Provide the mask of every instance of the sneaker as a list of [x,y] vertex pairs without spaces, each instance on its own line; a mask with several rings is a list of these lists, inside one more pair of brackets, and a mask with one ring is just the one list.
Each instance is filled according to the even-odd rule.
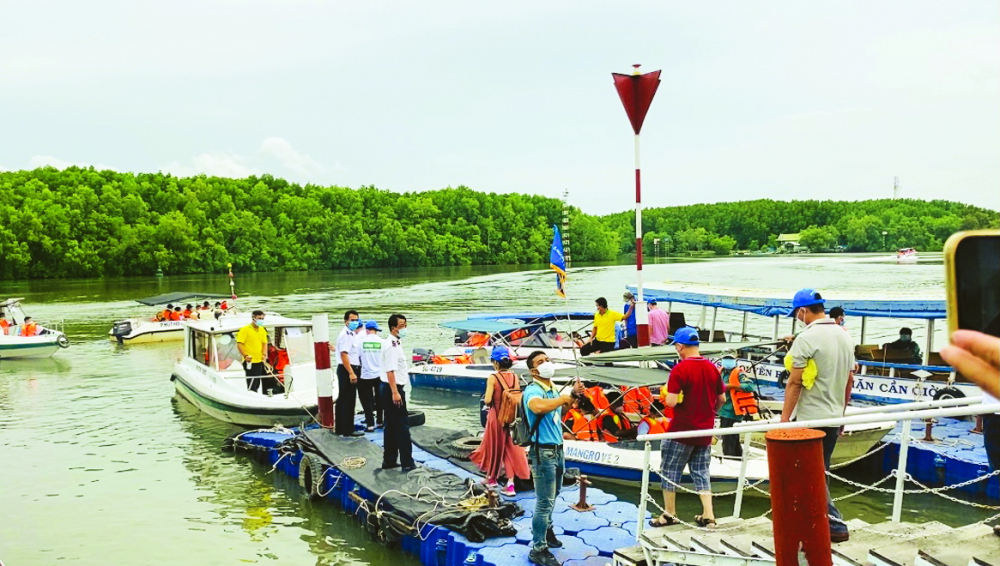
[[831,542],[836,543],[847,542],[849,539],[849,531],[844,531],[842,532],[831,532]]
[[513,484],[509,483],[508,483],[503,490],[503,495],[510,496],[515,496],[516,494],[516,490]]
[[488,488],[494,488],[499,487],[499,483],[494,479],[490,478],[488,478],[484,481],[484,485]]
[[540,551],[534,550],[529,551],[528,558],[529,562],[542,566],[561,566],[561,564],[555,556],[547,549]]
[[563,543],[557,538],[552,528],[549,528],[546,533],[546,543],[549,548],[559,548],[563,547]]
[[371,433],[375,432],[375,427],[373,426],[369,426],[364,430],[368,433]]

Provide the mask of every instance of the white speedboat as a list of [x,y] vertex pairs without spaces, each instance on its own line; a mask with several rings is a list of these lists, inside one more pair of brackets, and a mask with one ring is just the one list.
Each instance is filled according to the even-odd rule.
[[62,325],[51,323],[47,326],[33,320],[35,327],[35,334],[31,336],[24,335],[25,329],[24,320],[26,316],[20,303],[24,298],[11,298],[0,303],[0,314],[4,315],[10,325],[4,333],[0,333],[0,359],[35,358],[46,358],[51,356],[59,350],[69,346],[68,337],[57,327]]
[[918,259],[918,255],[917,251],[913,248],[904,248],[898,250],[895,257],[895,261],[898,263],[917,263]]
[[[488,359],[494,345],[502,345],[508,348],[516,358],[526,358],[532,351],[541,350],[553,361],[574,362],[579,356],[578,337],[592,325],[594,314],[586,312],[571,312],[567,313],[506,313],[473,315],[465,319],[443,323],[439,326],[455,331],[454,344],[440,354],[450,358],[480,354]],[[416,348],[414,361],[422,361],[418,358],[433,356],[434,352],[426,349]]]
[[287,355],[287,365],[279,364],[284,382],[283,390],[248,391],[245,372],[236,343],[236,336],[240,328],[251,323],[251,315],[226,316],[218,320],[189,321],[184,327],[185,357],[175,365],[171,378],[178,393],[208,415],[223,421],[248,426],[296,425],[310,420],[317,412],[316,374],[311,322],[272,315],[266,317],[264,326],[268,333],[269,343],[275,347],[271,354],[277,359],[279,355]]
[[[160,320],[155,315],[145,319],[135,317],[116,321],[108,334],[111,340],[115,340],[120,344],[130,344],[175,341],[184,340],[184,321]],[[167,304],[197,303],[201,300],[230,300],[230,295],[203,293],[197,293],[176,292],[136,300],[139,304],[162,309]],[[199,311],[199,316],[212,316],[212,311]],[[226,314],[236,314],[235,307],[231,307]]]
[[[487,360],[469,364],[459,363],[437,363],[415,362],[410,371],[410,380],[414,387],[464,391],[480,394],[485,393],[487,380],[495,371],[487,356]],[[524,377],[529,373],[524,359],[515,362],[510,371]],[[554,362],[557,369],[562,373],[571,372],[573,365],[558,362]],[[554,378],[554,383],[561,384],[570,381],[569,377]]]
[[[936,400],[942,398],[978,395],[978,388],[945,363],[938,353],[932,350],[935,322],[946,318],[945,300],[936,298],[860,298],[826,297],[826,307],[841,306],[847,315],[860,318],[860,335],[855,354],[861,370],[855,374],[852,400],[878,404]],[[784,350],[774,342],[784,335],[779,328],[791,310],[791,295],[780,297],[760,292],[681,286],[668,288],[651,285],[644,288],[645,298],[654,298],[674,316],[685,305],[702,306],[702,352],[720,342],[730,344],[741,366],[754,369],[755,376],[763,385],[780,386],[786,371],[783,364]],[[890,344],[866,343],[868,321],[872,318],[911,319],[926,320],[927,336],[921,363],[912,363],[908,353],[893,350]],[[742,329],[726,330],[716,329],[717,309],[727,309],[741,313],[744,321]],[[774,328],[772,336],[757,336],[747,333],[747,320],[751,314],[773,319]],[[586,360],[601,360],[618,363],[643,358],[645,349],[641,348],[591,356]],[[771,345],[763,345],[761,340],[772,340]]]

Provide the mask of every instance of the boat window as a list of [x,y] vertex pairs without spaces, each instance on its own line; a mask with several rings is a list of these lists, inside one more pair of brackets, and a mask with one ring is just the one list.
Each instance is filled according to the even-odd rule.
[[210,335],[206,332],[191,330],[191,343],[192,347],[191,356],[194,360],[205,365],[209,365],[210,355],[211,357],[210,346]]
[[286,349],[288,354],[290,363],[295,364],[306,363],[310,363],[314,361],[314,349],[311,328],[307,327],[281,327],[275,329],[275,345],[281,348]]
[[222,334],[216,336],[216,342],[218,361],[218,370],[237,369],[240,367],[241,358],[235,338],[234,333],[233,332]]

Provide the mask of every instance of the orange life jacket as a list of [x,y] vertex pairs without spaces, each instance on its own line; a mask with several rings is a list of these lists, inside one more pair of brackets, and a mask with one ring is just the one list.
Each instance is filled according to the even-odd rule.
[[38,331],[36,323],[30,322],[23,325],[21,333],[22,336],[36,336]]
[[179,321],[181,318],[181,313],[175,311],[175,312],[170,313],[170,320],[173,321]]
[[660,434],[668,431],[670,419],[666,418],[653,418],[648,416],[644,416],[639,423],[645,423],[649,428],[647,434]]
[[228,310],[228,305],[226,301],[223,301],[221,304],[221,309],[224,311]]
[[585,415],[577,409],[572,409],[564,416],[563,423],[573,419],[571,430],[578,440],[584,440],[588,441],[596,439],[596,435],[591,422],[587,420]]
[[171,319],[172,311],[168,309],[164,309],[164,310],[160,315],[162,318],[162,320],[169,320]]
[[631,389],[622,385],[621,389],[624,393],[624,410],[626,413],[639,414],[648,414],[654,397],[648,387],[643,387]]
[[461,355],[454,358],[454,363],[459,364],[463,364],[468,365],[474,363],[470,355]]
[[507,336],[507,341],[511,341],[523,338],[528,335],[528,331],[524,329],[519,329],[512,332]]
[[486,334],[478,333],[473,333],[469,338],[467,342],[468,346],[477,348],[484,346],[488,343],[488,337]]
[[3,332],[4,335],[8,334],[8,330],[10,325],[8,321],[4,318],[0,320],[0,328],[2,328]]
[[610,412],[606,412],[598,418],[597,428],[600,434],[606,442],[615,442],[618,440],[616,436],[606,430],[604,426],[604,421],[607,417],[611,417],[614,422],[618,425],[619,430],[628,430],[634,427],[629,419]]
[[185,309],[182,313],[183,318],[190,318],[192,314],[192,311],[189,309]]
[[586,394],[598,411],[600,411],[608,408],[610,404],[601,386],[594,386],[586,389]]
[[268,345],[268,362],[273,368],[276,374],[276,377],[280,383],[284,384],[284,370],[290,363],[290,359],[286,349],[280,349],[272,345]]
[[752,392],[745,392],[740,389],[739,375],[742,370],[737,367],[732,370],[729,376],[728,384],[732,388],[729,392],[733,405],[735,414],[740,416],[750,414],[754,414],[758,413],[757,402]]
[[451,360],[443,356],[437,355],[431,356],[431,362],[434,364],[450,364],[455,363]]

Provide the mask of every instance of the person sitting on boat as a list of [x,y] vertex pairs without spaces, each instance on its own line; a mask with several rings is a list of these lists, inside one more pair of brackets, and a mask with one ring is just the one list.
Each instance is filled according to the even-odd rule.
[[613,391],[608,394],[609,404],[608,410],[602,415],[598,417],[598,428],[606,441],[611,442],[618,440],[634,440],[638,434],[638,430],[625,413],[624,410],[624,398],[621,392]]
[[563,439],[592,440],[596,439],[595,429],[592,419],[596,416],[597,410],[593,403],[585,395],[575,399],[570,409],[563,418],[564,430]]
[[595,353],[607,352],[615,350],[616,334],[616,323],[631,315],[634,307],[634,303],[624,315],[608,308],[607,300],[603,297],[599,297],[595,302],[597,311],[594,316],[593,330],[589,339],[581,348],[580,355],[585,356]]
[[182,319],[187,319],[191,318],[192,313],[193,309],[191,304],[187,304],[183,311],[182,312]]
[[[525,451],[514,444],[509,429],[501,422],[500,417],[506,403],[514,403],[521,398],[515,393],[521,391],[518,376],[509,371],[513,364],[509,350],[505,346],[494,346],[491,355],[491,361],[495,371],[488,379],[484,399],[485,404],[490,407],[482,440],[480,446],[470,454],[469,459],[486,473],[486,487],[496,487],[501,473],[508,479],[502,493],[509,496],[516,495],[514,477],[530,480],[530,471]],[[513,395],[505,395],[510,390]]]
[[911,364],[922,364],[922,355],[918,344],[912,340],[912,330],[907,327],[902,327],[899,332],[899,338],[891,343],[883,344],[882,348],[887,351],[909,353],[909,360],[905,360]]
[[223,312],[227,312],[230,308],[227,301],[223,300],[220,305],[220,307]]
[[192,305],[188,305],[187,310],[190,312],[185,317],[191,320],[200,320],[200,315],[199,310]]
[[164,310],[160,314],[160,321],[167,321],[171,320],[171,316],[173,312],[173,308],[174,308],[172,304],[167,304]]
[[0,329],[2,329],[3,334],[6,335],[9,333],[10,324],[7,319],[5,314],[0,314]]
[[672,415],[672,411],[663,404],[660,400],[654,400],[651,406],[650,414],[643,416],[637,426],[637,435],[654,434],[664,433],[668,431],[670,419],[667,415],[668,413]]
[[[721,361],[721,378],[726,391],[726,399],[718,413],[721,428],[728,428],[759,413],[756,399],[754,395],[756,391],[752,378],[747,372],[737,366],[736,358],[731,355],[724,355]],[[742,457],[742,447],[739,435],[727,435],[722,437],[722,448],[724,456],[737,457]]]
[[197,310],[202,311],[207,311],[211,310],[210,304],[208,300],[204,301],[202,305],[198,306]]
[[40,334],[38,325],[35,323],[31,317],[24,317],[23,324],[20,330],[20,335],[26,337],[36,336]]

